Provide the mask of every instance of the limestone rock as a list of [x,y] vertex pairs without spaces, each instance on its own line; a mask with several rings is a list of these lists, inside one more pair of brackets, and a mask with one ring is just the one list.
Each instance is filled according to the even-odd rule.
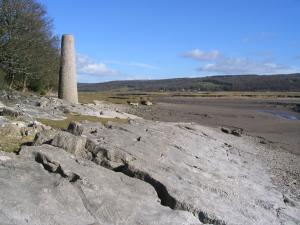
[[149,106],[153,105],[154,104],[150,101],[146,101],[146,105]]
[[128,125],[123,125],[119,127],[103,128],[101,132],[91,134],[87,132],[83,132],[91,146],[85,147],[92,152],[96,163],[110,169],[144,181],[154,187],[161,199],[162,204],[170,208],[191,212],[197,216],[201,222],[205,223],[234,225],[239,224],[249,225],[256,224],[298,224],[300,220],[300,206],[292,207],[286,205],[281,194],[272,183],[268,172],[259,159],[252,156],[259,151],[254,143],[249,140],[215,131],[214,129],[192,124],[178,124],[144,121],[133,121]]
[[233,136],[238,136],[238,137],[242,136],[243,132],[243,129],[234,127],[223,127],[225,126],[221,127],[221,131],[225,133],[235,135]]
[[12,108],[8,107],[4,107],[0,113],[1,116],[5,116],[18,117],[22,115],[23,115],[23,113]]
[[37,103],[37,107],[38,106],[42,108],[47,107],[49,104],[49,102],[47,98],[41,98],[41,100]]
[[146,183],[136,179],[106,169],[91,162],[83,160],[77,160],[69,153],[59,148],[47,145],[43,145],[38,147],[23,147],[19,156],[11,154],[0,152],[0,218],[1,224],[14,224],[23,225],[32,224],[63,225],[70,224],[74,225],[91,224],[154,225],[194,225],[201,224],[195,216],[190,213],[184,211],[172,210],[161,205],[154,189]]
[[51,142],[51,145],[62,148],[78,157],[88,158],[87,153],[85,149],[86,142],[86,138],[81,136],[76,136],[68,132],[60,131],[59,133],[58,131]]
[[[26,122],[12,122],[4,117],[0,117],[0,132],[9,123],[7,133],[0,133],[4,137],[11,135],[30,135],[38,132],[32,146],[23,146],[19,155],[0,152],[0,224],[89,224],[160,225],[164,224],[193,225],[205,223],[227,225],[300,224],[300,198],[299,194],[300,182],[300,156],[273,149],[268,149],[268,145],[263,145],[237,128],[223,127],[222,131],[194,124],[182,123],[169,123],[146,121],[122,112],[119,108],[99,102],[86,105],[72,104],[59,99],[46,97],[42,99],[45,103],[43,107],[36,106],[42,100],[37,96],[12,95],[17,97],[9,98],[0,94],[0,100],[4,101],[8,100],[9,109],[23,114],[18,116]],[[97,123],[71,123],[67,132],[50,129],[37,122],[32,122],[38,117],[63,120],[66,112],[105,117],[133,118],[126,124],[108,123],[104,126]]]
[[21,136],[21,127],[20,127],[16,124],[11,123],[7,123],[3,125],[0,128],[0,135],[6,136],[10,136],[17,137]]
[[77,136],[85,136],[85,134],[88,134],[97,135],[97,133],[101,133],[104,128],[107,127],[111,127],[114,125],[109,120],[106,125],[105,125],[98,123],[88,123],[84,125],[86,126],[81,126],[81,123],[72,121],[69,125],[67,131]]
[[150,106],[154,104],[150,101],[148,100],[141,100],[141,104],[143,105]]
[[39,132],[36,134],[34,139],[32,145],[37,146],[44,144],[50,144],[52,141],[54,137],[57,133],[58,132],[52,129],[46,129],[48,130],[44,130],[40,132]]
[[137,102],[129,102],[129,104],[135,107],[138,107],[139,105],[139,103]]

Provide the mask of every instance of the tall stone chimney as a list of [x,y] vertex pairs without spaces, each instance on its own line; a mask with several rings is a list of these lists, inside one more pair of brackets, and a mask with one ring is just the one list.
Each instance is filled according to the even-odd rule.
[[68,34],[64,34],[62,37],[61,46],[61,60],[60,65],[59,80],[59,84],[58,97],[71,103],[77,104],[78,102],[77,82],[76,75],[76,60],[75,56],[74,39],[73,35]]

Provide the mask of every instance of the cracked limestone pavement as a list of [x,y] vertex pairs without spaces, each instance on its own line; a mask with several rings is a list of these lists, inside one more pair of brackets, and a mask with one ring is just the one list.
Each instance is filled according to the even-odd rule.
[[[181,210],[190,212],[197,216],[202,223],[223,224],[300,224],[299,201],[295,200],[293,207],[285,202],[283,195],[272,182],[268,169],[263,165],[260,157],[263,146],[255,143],[248,137],[237,137],[233,135],[223,133],[214,129],[194,124],[167,123],[136,120],[127,125],[117,125],[109,127],[99,126],[89,123],[80,125],[71,123],[69,131],[74,134],[83,136],[87,138],[85,150],[92,153],[92,161],[107,168],[147,182],[154,187],[157,192],[162,204],[176,210]],[[295,165],[300,162],[299,157],[294,159]]]
[[[220,130],[194,124],[154,122],[136,118],[127,124],[110,124],[105,126],[97,123],[71,123],[68,131],[44,130],[37,135],[32,146],[23,146],[19,154],[0,152],[0,220],[3,225],[21,224],[62,224],[89,225],[94,224],[151,225],[174,224],[182,225],[211,224],[242,225],[263,224],[300,224],[300,218],[299,173],[300,156],[288,154],[283,158],[280,152],[273,158],[269,156],[270,151],[247,135],[236,136],[224,133]],[[291,170],[281,170],[281,164],[286,164],[295,169],[294,174],[293,188],[282,189],[276,178]],[[29,99],[31,109],[24,112],[30,116],[44,108],[33,103],[39,99],[34,99],[31,104]],[[279,169],[273,173],[272,162]],[[70,106],[77,112],[76,106]],[[79,111],[86,107],[81,105]]]
[[23,147],[19,156],[11,153],[0,152],[0,218],[1,224],[70,224],[74,225],[91,224],[176,224],[201,224],[194,216],[187,212],[181,211],[175,211],[160,205],[155,190],[144,182],[106,169],[89,161],[76,159],[73,155],[59,148],[48,145],[31,147]]
[[12,153],[0,152],[0,220],[5,224],[67,224],[191,224],[299,224],[299,201],[285,197],[271,181],[269,173],[259,160],[260,147],[246,137],[238,137],[209,128],[193,124],[152,122],[143,120],[135,120],[129,124],[104,126],[100,124],[88,123],[81,124],[75,123],[70,124],[68,132],[61,131],[51,135],[43,130],[34,144],[40,146],[23,146],[18,156]]

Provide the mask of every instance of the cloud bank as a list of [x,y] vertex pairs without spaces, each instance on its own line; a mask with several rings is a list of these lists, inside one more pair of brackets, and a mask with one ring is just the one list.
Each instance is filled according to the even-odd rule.
[[264,74],[281,73],[285,73],[289,71],[289,70],[292,72],[290,67],[272,62],[261,62],[246,58],[225,58],[221,60],[213,63],[206,64],[198,68],[198,71],[209,72],[213,72],[223,74]]
[[238,74],[263,74],[286,73],[293,73],[298,71],[293,67],[277,63],[271,60],[257,60],[245,57],[230,57],[223,54],[219,50],[207,51],[203,51],[199,49],[195,49],[190,51],[189,51],[182,54],[183,57],[190,58],[199,62],[200,66],[196,69],[202,72],[231,75]]
[[193,49],[193,50],[183,53],[182,56],[187,58],[191,58],[197,60],[203,61],[203,60],[207,61],[208,60],[215,60],[220,58],[221,56],[220,52],[216,50],[214,50],[206,52],[199,49]]
[[77,60],[77,70],[78,74],[83,75],[106,76],[109,75],[117,75],[120,73],[116,70],[110,69],[106,64],[101,62],[97,62],[84,55],[78,54],[77,57],[76,62]]
[[131,62],[127,62],[112,60],[106,60],[105,63],[110,64],[112,64],[124,66],[136,67],[148,69],[159,69],[158,67],[150,64],[138,62],[133,61]]

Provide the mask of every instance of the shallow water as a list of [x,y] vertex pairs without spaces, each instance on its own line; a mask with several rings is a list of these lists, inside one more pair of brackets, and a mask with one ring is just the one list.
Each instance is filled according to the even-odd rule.
[[300,120],[300,115],[295,115],[285,111],[268,110],[261,109],[263,110],[256,110],[259,112],[269,113],[278,117],[290,120]]

